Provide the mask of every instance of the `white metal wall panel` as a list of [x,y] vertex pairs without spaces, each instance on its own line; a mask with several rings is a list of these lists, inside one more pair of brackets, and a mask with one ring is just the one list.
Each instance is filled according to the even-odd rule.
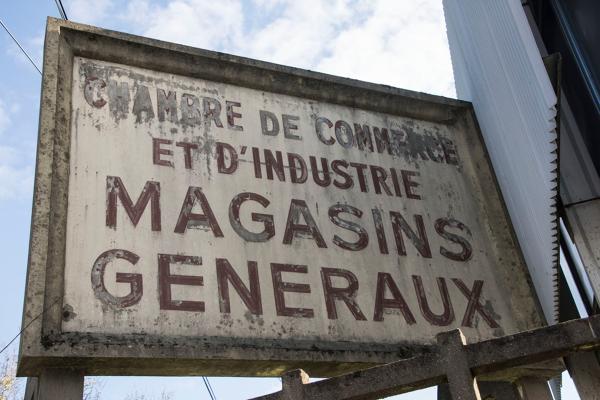
[[557,257],[555,204],[557,172],[556,135],[556,98],[522,7],[518,0],[443,0],[458,97],[473,103],[498,179],[544,313],[548,323],[556,323],[556,273]]

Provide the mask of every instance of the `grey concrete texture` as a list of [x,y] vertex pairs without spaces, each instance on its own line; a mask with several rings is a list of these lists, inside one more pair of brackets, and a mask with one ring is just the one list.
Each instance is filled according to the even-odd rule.
[[437,343],[440,349],[441,357],[444,361],[444,368],[450,392],[453,399],[470,400],[481,400],[478,384],[471,372],[469,362],[463,349],[466,344],[466,339],[460,330],[456,330],[437,334]]
[[[332,376],[417,355],[435,357],[437,347],[432,343],[427,345],[399,340],[397,344],[365,343],[326,343],[304,340],[234,340],[224,337],[181,338],[176,336],[83,334],[62,332],[64,280],[70,149],[71,89],[73,57],[80,56],[283,94],[450,125],[470,133],[469,140],[479,146],[483,144],[472,106],[467,102],[352,80],[164,42],[49,18],[46,35],[38,147],[25,304],[22,324],[27,326],[21,340],[18,374],[22,376],[37,376],[48,367],[75,368],[88,375],[175,375],[278,376],[291,369],[302,368],[313,376]],[[499,250],[513,261],[506,274],[515,278],[502,283],[509,294],[520,301],[515,332],[542,326],[544,321],[485,150],[479,162],[484,190],[482,201],[487,204]],[[555,371],[561,367],[554,364],[547,369]]]
[[[492,373],[498,372],[497,379],[504,371],[504,379],[496,380],[513,383],[521,394],[512,391],[513,387],[507,383],[494,383],[486,392],[494,392],[498,398],[514,399],[518,398],[542,400],[553,398],[546,381],[552,376],[532,375],[531,371],[521,370],[519,374],[508,369],[546,360],[551,360],[568,355],[590,354],[600,347],[600,316],[576,320],[473,344],[465,344],[464,337],[459,329],[438,335],[439,345],[435,354],[421,356],[359,371],[308,384],[306,375],[302,370],[291,371],[286,374],[286,381],[281,391],[254,398],[254,400],[305,399],[341,400],[374,399],[413,391],[427,387],[448,383],[449,389],[439,398],[466,399],[481,399],[481,393],[477,381],[488,379],[495,380]],[[597,398],[597,391],[587,397],[581,397],[585,400]]]
[[27,382],[24,398],[26,400],[81,400],[84,396],[84,376],[81,371],[57,368],[53,369],[47,369],[42,372],[39,378],[29,378]]

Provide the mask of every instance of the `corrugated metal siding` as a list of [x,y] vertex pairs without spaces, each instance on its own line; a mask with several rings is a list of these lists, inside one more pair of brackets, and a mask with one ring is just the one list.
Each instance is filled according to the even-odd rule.
[[516,0],[443,0],[458,97],[473,103],[506,204],[510,214],[544,313],[549,324],[557,322],[556,297],[557,234],[555,197],[557,192],[556,115],[556,97],[548,77],[521,4]]

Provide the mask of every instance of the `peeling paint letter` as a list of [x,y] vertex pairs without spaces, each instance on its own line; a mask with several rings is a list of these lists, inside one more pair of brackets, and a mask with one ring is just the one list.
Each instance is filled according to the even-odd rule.
[[277,316],[280,316],[310,318],[314,318],[314,310],[309,308],[299,308],[287,307],[285,300],[285,292],[304,293],[312,293],[309,284],[292,283],[283,281],[282,276],[282,272],[307,274],[308,270],[306,265],[281,264],[277,263],[271,263],[271,271]]
[[172,300],[171,285],[203,286],[203,276],[178,275],[171,274],[170,267],[172,263],[194,265],[202,265],[202,257],[180,255],[164,254],[158,254],[159,286],[160,309],[163,310],[189,311],[204,312],[205,308],[204,302],[200,301],[180,300]]
[[125,273],[116,273],[116,282],[121,283],[130,283],[130,292],[126,296],[118,297],[111,294],[107,291],[104,281],[105,267],[115,259],[123,259],[134,265],[138,262],[139,256],[127,250],[115,249],[103,252],[96,260],[92,268],[91,275],[91,282],[95,297],[103,303],[109,305],[119,308],[124,308],[132,306],[139,302],[143,294],[143,283],[141,274]]

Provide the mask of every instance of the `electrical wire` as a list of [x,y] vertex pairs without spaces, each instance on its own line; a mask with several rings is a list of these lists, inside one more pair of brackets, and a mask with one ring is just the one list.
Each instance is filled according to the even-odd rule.
[[61,18],[64,19],[65,19],[65,17],[63,13],[63,11],[59,4],[57,0],[54,0],[55,3]]
[[209,393],[211,400],[216,400],[216,396],[208,379],[208,378],[203,376],[202,378],[203,380],[208,393]]
[[213,399],[213,396],[209,386],[209,384],[206,377],[202,376],[202,379],[205,386],[206,390],[208,393],[211,399]]
[[[18,334],[14,336],[10,342],[0,350],[1,355],[5,350],[9,348],[12,343],[34,322],[46,313],[45,312],[51,308],[60,301],[62,300],[62,295],[53,302],[45,308],[21,329]],[[207,377],[203,376],[202,378],[207,391],[211,399],[212,400],[217,400],[217,399],[211,384]]]
[[62,19],[67,20],[68,20],[68,18],[64,7],[61,0],[55,0],[56,5],[58,9],[60,15]]
[[23,327],[15,337],[5,346],[0,350],[0,354],[2,354],[28,327],[40,317],[48,310],[51,308],[61,300],[62,300],[62,296],[60,296],[53,302],[45,308],[36,316]]
[[[59,298],[34,318],[26,325],[23,328],[6,346],[0,350],[0,354],[2,354],[24,331],[35,321],[46,312],[47,308],[48,309],[58,302],[62,298]],[[2,21],[0,18],[0,23],[6,31],[11,37],[21,50],[26,56],[39,73],[42,74],[41,70],[37,66],[32,59],[14,36]],[[207,391],[211,399],[212,400],[217,400],[216,396],[208,378],[203,376],[202,378]],[[60,15],[63,20],[69,20],[61,0],[55,0],[56,5],[58,9]]]
[[207,390],[212,400],[216,400],[216,395],[215,395],[209,380],[207,377],[202,377],[205,384]]
[[42,74],[41,70],[38,67],[26,51],[4,23],[0,18],[0,25],[3,25],[2,26],[12,39],[17,45],[24,54],[39,73]]

